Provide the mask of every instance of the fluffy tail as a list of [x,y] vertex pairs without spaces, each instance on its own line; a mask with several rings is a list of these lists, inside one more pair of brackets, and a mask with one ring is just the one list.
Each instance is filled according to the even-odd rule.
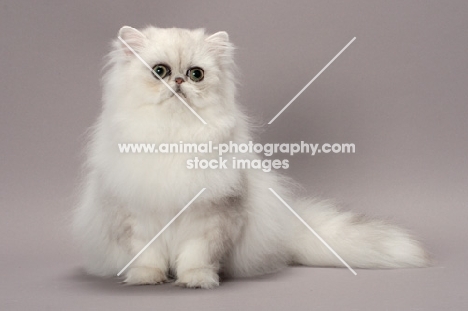
[[[296,211],[325,242],[352,267],[361,268],[388,268],[423,267],[431,265],[431,260],[419,242],[414,239],[405,231],[399,227],[347,212],[338,211],[330,202],[316,202],[309,200],[303,200],[294,205]],[[298,220],[293,227],[292,240],[289,244],[293,263],[310,266],[344,266],[323,243]]]

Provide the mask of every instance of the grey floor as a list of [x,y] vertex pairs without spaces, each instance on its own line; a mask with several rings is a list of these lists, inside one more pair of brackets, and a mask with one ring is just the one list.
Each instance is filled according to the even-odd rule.
[[[466,32],[468,5],[466,1],[236,1],[200,1],[137,2],[125,1],[36,2],[2,1],[0,5],[0,64],[1,73],[0,154],[0,310],[349,310],[468,310],[467,234],[468,208],[468,121],[468,65]],[[284,173],[303,184],[305,194],[337,199],[344,208],[394,222],[408,228],[422,240],[437,262],[432,268],[395,270],[357,270],[357,277],[344,268],[291,267],[277,274],[255,278],[226,280],[215,290],[186,290],[171,285],[130,287],[120,284],[117,279],[106,280],[88,276],[81,270],[80,257],[71,240],[69,225],[81,163],[84,132],[94,121],[99,111],[100,89],[99,80],[103,57],[108,50],[108,42],[124,24],[140,27],[150,23],[163,27],[206,27],[209,32],[226,30],[237,47],[236,58],[241,72],[240,97],[250,116],[265,124],[355,35],[356,40],[271,126],[260,126],[257,140],[261,142],[295,142],[303,140],[313,143],[353,142],[357,147],[357,154],[310,157],[306,155],[290,157],[291,168]]]
[[[192,290],[179,288],[171,284],[156,286],[124,286],[116,279],[106,280],[88,276],[81,270],[78,255],[71,242],[67,227],[69,201],[53,198],[55,191],[64,190],[38,186],[45,193],[32,195],[28,198],[9,196],[2,212],[0,234],[2,243],[1,258],[2,281],[0,287],[0,309],[5,310],[156,310],[162,309],[177,310],[280,310],[284,309],[295,310],[465,310],[468,305],[468,273],[465,267],[467,255],[465,236],[459,234],[466,221],[468,213],[451,213],[449,209],[442,215],[438,200],[433,197],[412,197],[425,206],[428,212],[420,218],[430,220],[413,223],[412,228],[422,237],[438,262],[435,267],[423,269],[383,270],[357,270],[357,277],[344,268],[325,268],[291,267],[279,273],[256,278],[227,280],[218,288],[211,290]],[[445,193],[449,205],[466,201],[466,195]],[[381,197],[377,195],[367,196],[368,201],[378,201]],[[44,194],[50,195],[51,199],[44,199]]]

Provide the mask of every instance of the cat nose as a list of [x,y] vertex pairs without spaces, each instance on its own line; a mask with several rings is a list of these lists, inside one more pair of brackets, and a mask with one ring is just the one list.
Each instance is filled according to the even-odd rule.
[[183,78],[179,77],[176,77],[175,80],[176,84],[180,85],[181,84],[184,82],[185,82]]

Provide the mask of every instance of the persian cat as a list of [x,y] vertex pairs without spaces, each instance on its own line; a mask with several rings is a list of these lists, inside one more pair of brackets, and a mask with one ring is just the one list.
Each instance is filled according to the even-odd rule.
[[[101,114],[91,131],[80,199],[74,215],[74,231],[83,253],[86,269],[91,275],[114,276],[202,189],[207,188],[123,273],[124,282],[131,284],[159,284],[174,279],[177,285],[195,288],[212,288],[219,285],[219,274],[234,277],[252,276],[274,272],[288,265],[327,266],[344,266],[268,189],[273,188],[350,266],[358,268],[391,268],[428,266],[430,260],[419,243],[399,227],[339,210],[330,202],[295,197],[287,179],[272,171],[268,173],[255,169],[187,169],[186,161],[196,156],[202,159],[218,158],[218,154],[119,153],[118,143],[204,143],[211,141],[215,144],[232,142],[245,143],[251,140],[251,126],[236,99],[235,65],[233,61],[233,46],[225,31],[207,35],[204,30],[168,29],[149,27],[140,31],[125,25],[118,34],[128,45],[116,38],[113,43],[103,79],[103,105]],[[164,84],[159,78],[165,81],[208,124],[203,124]],[[157,76],[135,56],[132,50],[156,71]],[[259,155],[251,154],[243,156],[258,159]],[[237,155],[228,153],[223,156],[229,159]]]

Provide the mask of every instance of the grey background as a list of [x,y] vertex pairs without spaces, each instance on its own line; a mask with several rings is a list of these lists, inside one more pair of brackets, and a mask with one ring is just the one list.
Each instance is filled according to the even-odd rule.
[[[0,265],[0,310],[108,310],[112,309],[231,310],[245,309],[334,310],[463,310],[468,306],[468,274],[466,269],[467,175],[467,99],[468,1],[279,1],[137,1],[2,1],[0,7],[1,172]],[[74,190],[79,176],[85,129],[93,123],[100,109],[100,71],[111,40],[122,25],[141,27],[150,23],[162,27],[205,27],[210,33],[225,29],[238,47],[236,58],[242,73],[240,99],[251,116],[263,124],[257,139],[261,142],[293,142],[304,140],[315,143],[351,142],[356,144],[358,153],[351,155],[294,156],[286,173],[302,184],[305,192],[339,200],[347,208],[401,224],[418,234],[438,262],[433,268],[377,271],[359,270],[356,277],[345,269],[294,267],[274,275],[248,279],[228,280],[219,288],[211,291],[179,289],[170,285],[150,287],[126,287],[113,280],[102,280],[82,274],[78,253],[71,243],[68,225]],[[357,39],[271,126],[265,124],[355,35]]]

